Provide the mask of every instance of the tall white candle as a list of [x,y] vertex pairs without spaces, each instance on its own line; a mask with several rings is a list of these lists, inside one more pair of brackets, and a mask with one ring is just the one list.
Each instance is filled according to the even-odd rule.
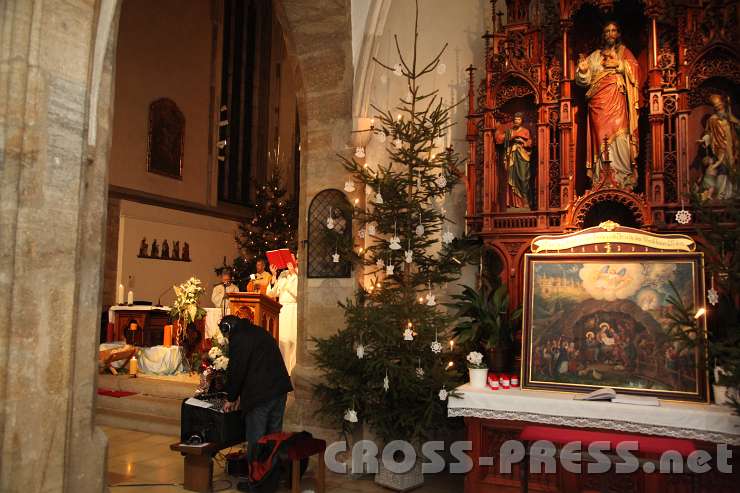
[[117,292],[116,301],[118,305],[122,305],[124,301],[124,288],[123,284],[119,284],[117,290]]
[[128,292],[127,301],[129,305],[133,305],[134,298],[134,294],[132,290],[129,290]]

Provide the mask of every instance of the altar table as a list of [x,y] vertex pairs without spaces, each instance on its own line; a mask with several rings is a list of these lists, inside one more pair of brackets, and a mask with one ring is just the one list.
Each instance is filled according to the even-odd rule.
[[[465,417],[467,437],[472,443],[473,468],[466,476],[465,493],[520,492],[518,467],[514,466],[511,474],[500,474],[498,457],[501,444],[508,440],[517,440],[524,426],[531,424],[600,430],[691,439],[715,456],[716,444],[727,444],[732,450],[733,474],[722,474],[715,471],[698,476],[699,492],[716,493],[736,490],[740,477],[740,417],[733,416],[730,408],[715,405],[662,401],[660,407],[573,400],[574,393],[546,392],[515,389],[504,390],[474,389],[467,384],[456,389],[461,398],[450,397],[448,401],[448,417]],[[618,491],[690,491],[688,480],[677,475],[647,474],[640,472],[631,475],[615,474],[613,467],[608,474],[613,474],[615,483],[627,489]],[[530,474],[530,491],[562,492],[562,474],[559,467],[557,474]],[[582,475],[582,491],[592,491],[594,475]],[[494,466],[480,465],[480,457],[492,457]]]

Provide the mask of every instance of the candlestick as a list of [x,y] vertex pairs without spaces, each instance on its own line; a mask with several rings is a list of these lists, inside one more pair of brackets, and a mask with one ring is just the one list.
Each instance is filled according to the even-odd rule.
[[119,305],[123,305],[124,301],[124,288],[123,284],[119,284],[117,290],[116,303]]
[[134,356],[130,359],[129,364],[129,374],[133,376],[135,376],[138,372],[138,362],[135,356]]
[[133,305],[134,298],[134,294],[132,290],[129,290],[128,292],[127,301],[128,305]]

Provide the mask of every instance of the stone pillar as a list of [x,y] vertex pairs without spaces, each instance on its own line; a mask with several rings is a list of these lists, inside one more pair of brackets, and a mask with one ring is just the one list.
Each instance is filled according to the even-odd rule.
[[82,0],[6,0],[0,6],[0,240],[0,491],[11,493],[45,491],[82,492],[104,491],[106,437],[93,426],[104,226],[106,209],[107,161],[112,113],[112,78],[118,7],[117,0],[86,1]]
[[300,209],[298,230],[300,275],[299,282],[298,343],[297,364],[292,375],[295,399],[286,412],[286,427],[292,429],[306,429],[329,439],[336,439],[339,431],[315,418],[312,386],[321,376],[313,367],[311,338],[329,336],[345,325],[343,312],[337,303],[352,295],[355,279],[307,279],[305,275],[307,264],[305,241],[307,237],[307,213],[311,200],[321,191],[327,188],[342,189],[347,175],[336,154],[345,151],[351,137],[352,123],[352,98],[353,78],[350,11],[350,1],[318,0],[307,7],[304,0],[284,0],[276,4],[276,13],[286,34],[288,50],[295,56],[300,83],[298,107],[301,129]]

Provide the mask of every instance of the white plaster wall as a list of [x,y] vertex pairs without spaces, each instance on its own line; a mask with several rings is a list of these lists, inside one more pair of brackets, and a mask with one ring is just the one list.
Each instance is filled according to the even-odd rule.
[[[418,65],[423,66],[435,56],[446,42],[448,46],[442,58],[447,70],[442,74],[435,73],[427,75],[420,83],[422,90],[428,92],[436,89],[446,103],[452,105],[461,102],[450,114],[454,126],[449,133],[447,144],[452,145],[463,158],[467,158],[466,124],[468,79],[465,70],[471,64],[478,69],[476,77],[480,76],[484,63],[484,42],[481,36],[487,29],[491,30],[491,8],[489,0],[469,0],[452,2],[444,0],[420,0],[418,52]],[[387,17],[380,32],[364,34],[364,41],[376,43],[372,54],[391,67],[399,62],[393,35],[398,35],[399,43],[406,59],[410,64],[413,42],[414,1],[390,1]],[[371,89],[366,93],[367,101],[357,101],[363,97],[356,88],[354,108],[365,108],[366,113],[358,116],[370,118],[376,115],[372,104],[382,109],[395,108],[408,91],[406,80],[376,66],[374,70],[366,71],[371,80],[364,82]],[[461,183],[444,204],[448,218],[456,223],[449,228],[459,237],[464,234],[465,186]],[[367,161],[371,166],[387,162],[386,146],[389,142],[382,144],[375,139],[370,140],[367,151]],[[466,268],[460,283],[474,285],[476,268]],[[502,1],[498,8],[506,8]],[[451,291],[455,286],[447,286]]]
[[[192,276],[199,278],[208,290],[202,300],[203,306],[212,306],[210,300],[211,286],[218,281],[213,268],[222,265],[224,255],[230,264],[238,253],[234,237],[238,224],[232,221],[127,201],[121,201],[118,247],[117,285],[124,284],[127,293],[129,288],[133,290],[136,300],[148,300],[156,303],[160,293],[174,284],[178,284]],[[156,238],[161,250],[162,241],[167,238],[172,254],[172,240],[179,240],[181,249],[185,240],[189,243],[191,262],[183,262],[137,258],[142,237],[146,237],[150,249],[152,240]],[[170,304],[175,296],[170,290],[162,298],[162,304]]]

